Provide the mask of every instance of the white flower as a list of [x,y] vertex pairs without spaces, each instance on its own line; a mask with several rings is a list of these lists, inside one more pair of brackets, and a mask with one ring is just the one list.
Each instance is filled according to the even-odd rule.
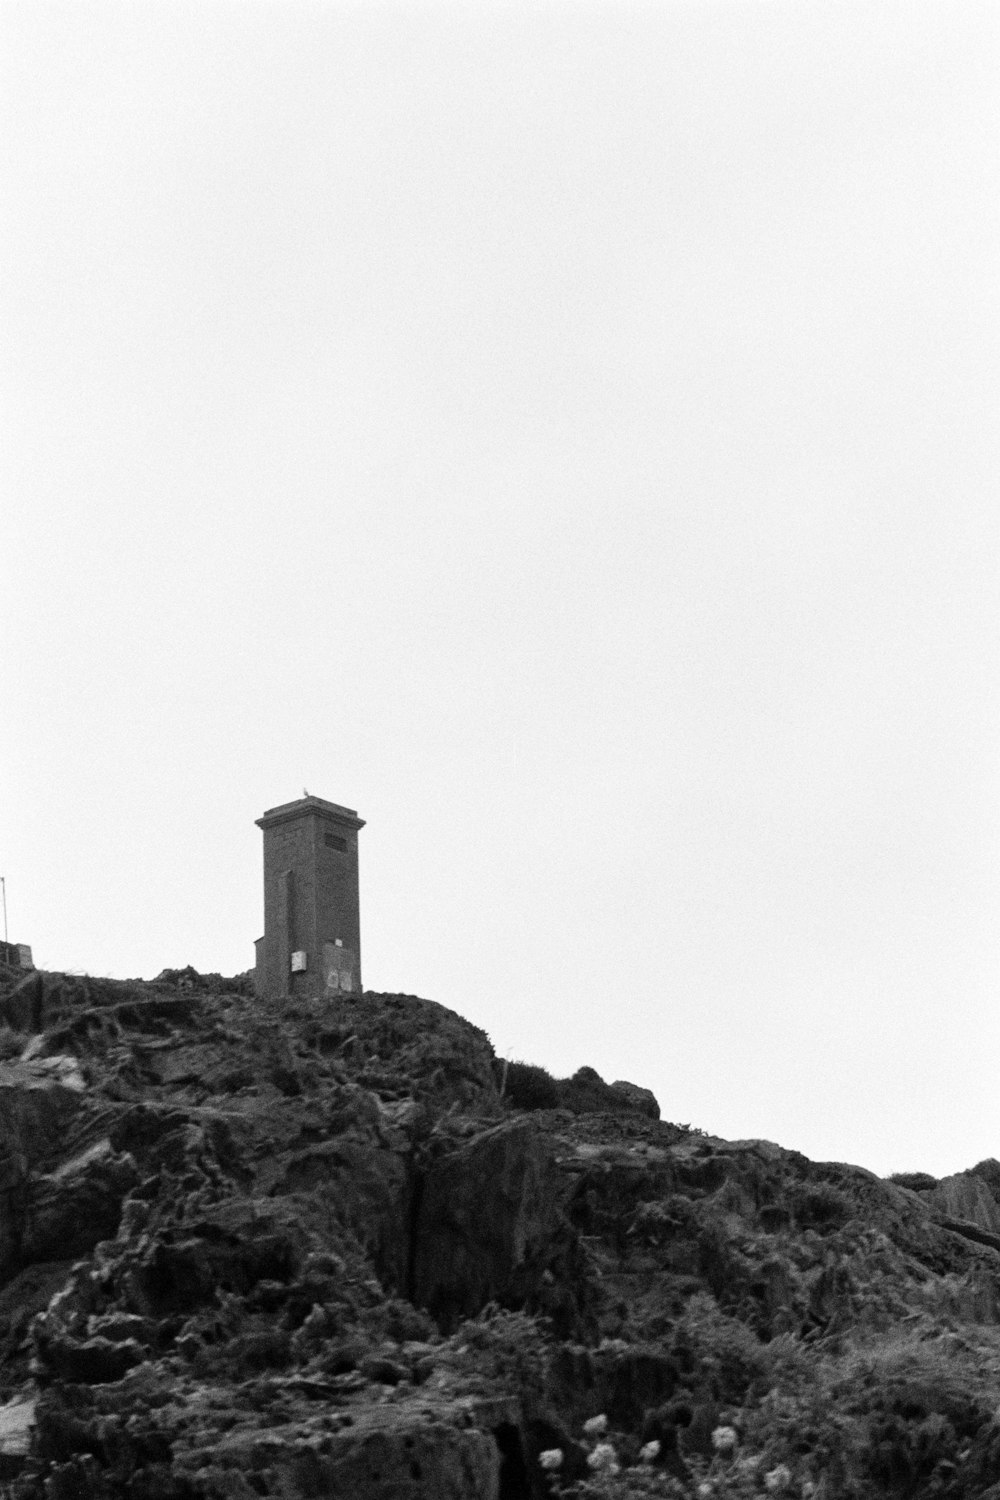
[[651,1464],[658,1456],[661,1450],[661,1445],[659,1441],[654,1439],[644,1445],[640,1448],[639,1455],[640,1462],[647,1465]]
[[598,1473],[615,1474],[619,1473],[619,1466],[616,1451],[611,1443],[599,1443],[587,1457],[588,1468]]
[[556,1448],[545,1450],[539,1453],[539,1463],[542,1469],[548,1471],[555,1471],[561,1468],[564,1456],[562,1449]]
[[779,1464],[773,1469],[767,1472],[764,1477],[765,1490],[769,1493],[779,1494],[787,1490],[791,1482],[791,1472],[785,1464]]
[[736,1430],[732,1426],[721,1425],[712,1430],[711,1439],[713,1448],[720,1453],[728,1453],[733,1451],[737,1445],[738,1437]]
[[604,1414],[599,1414],[589,1419],[584,1423],[583,1430],[585,1436],[591,1439],[602,1437],[608,1429],[608,1417]]

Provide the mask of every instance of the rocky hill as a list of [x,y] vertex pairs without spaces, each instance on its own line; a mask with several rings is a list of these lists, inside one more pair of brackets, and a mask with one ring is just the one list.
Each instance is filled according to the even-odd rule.
[[852,1165],[817,1163],[763,1141],[728,1142],[661,1120],[651,1095],[632,1084],[607,1085],[589,1068],[559,1083],[537,1068],[499,1066],[484,1033],[435,1003],[400,994],[263,1007],[240,981],[174,971],[149,984],[0,971],[0,1487],[16,1500],[248,1500],[259,1495],[367,1500],[540,1500],[544,1497],[955,1496],[1000,1498],[1000,1164],[989,1161],[942,1183],[919,1173],[888,1182]]

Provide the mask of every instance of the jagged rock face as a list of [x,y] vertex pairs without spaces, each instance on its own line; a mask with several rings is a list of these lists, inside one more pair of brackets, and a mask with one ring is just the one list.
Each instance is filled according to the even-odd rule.
[[55,1057],[0,1063],[0,1277],[7,1278],[25,1264],[90,1249],[104,1233],[114,1232],[122,1199],[135,1182],[127,1162],[119,1161],[107,1172],[87,1171],[88,1185],[84,1190],[72,1158],[66,1159],[66,1145],[71,1140],[85,1085],[75,1058]]
[[[1000,1163],[984,1163],[978,1168],[941,1179],[933,1190],[926,1195],[928,1201],[951,1218],[965,1221],[1000,1237],[1000,1200],[997,1195],[1000,1185]],[[995,1173],[988,1172],[991,1167],[996,1169]]]
[[[266,1009],[242,986],[171,971],[157,985],[0,974],[0,1187],[0,1477],[15,1500],[219,1500],[265,1494],[381,1500],[541,1500],[550,1494],[538,1453],[560,1448],[567,1485],[588,1475],[584,1421],[603,1411],[622,1470],[616,1494],[764,1493],[764,1473],[788,1467],[790,1494],[823,1482],[825,1500],[983,1494],[1000,1479],[1000,1166],[992,1162],[916,1191],[842,1164],[819,1164],[763,1141],[725,1142],[661,1121],[645,1090],[579,1070],[560,1109],[515,1112],[498,1096],[496,1063],[485,1034],[433,1003],[395,994]],[[715,1452],[712,1431],[730,1424],[750,1469]],[[640,1443],[660,1444],[652,1464],[639,1462]]]
[[529,1118],[507,1122],[480,1134],[431,1163],[425,1172],[414,1229],[411,1293],[418,1305],[426,1307],[442,1326],[451,1327],[493,1301],[519,1305],[539,1300],[546,1276],[555,1279],[548,1263],[558,1251],[562,1218],[559,1205],[560,1185],[553,1143]]

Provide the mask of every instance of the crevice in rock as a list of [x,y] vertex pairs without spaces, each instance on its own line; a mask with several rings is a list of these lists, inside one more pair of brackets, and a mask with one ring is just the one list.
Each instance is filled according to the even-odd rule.
[[416,1283],[419,1227],[425,1184],[425,1175],[414,1162],[412,1189],[410,1195],[408,1219],[404,1295],[411,1302],[415,1301]]
[[498,1500],[533,1500],[533,1493],[524,1456],[520,1431],[514,1423],[501,1423],[492,1430],[500,1455]]

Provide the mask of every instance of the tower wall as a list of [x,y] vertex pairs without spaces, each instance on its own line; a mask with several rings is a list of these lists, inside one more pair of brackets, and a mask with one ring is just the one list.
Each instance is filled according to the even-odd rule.
[[264,834],[264,936],[256,943],[256,990],[261,996],[316,995],[361,991],[358,832],[364,824],[355,811],[312,796],[268,810],[257,822]]

